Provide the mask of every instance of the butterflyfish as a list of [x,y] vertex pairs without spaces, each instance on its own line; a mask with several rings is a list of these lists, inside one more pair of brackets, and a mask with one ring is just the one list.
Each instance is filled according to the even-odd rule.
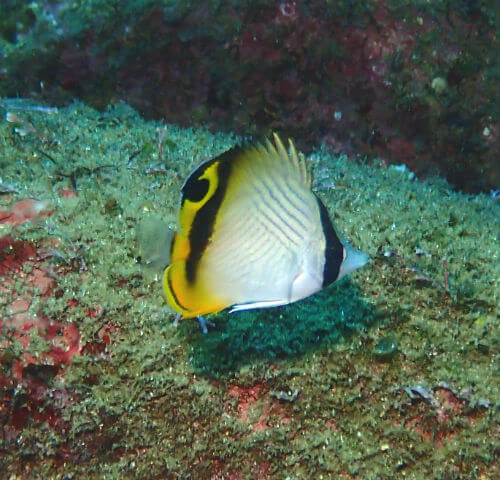
[[368,256],[354,249],[340,239],[336,233],[325,206],[311,189],[311,179],[302,156],[298,154],[291,139],[287,150],[278,136],[274,133],[274,142],[257,143],[233,148],[198,167],[187,179],[182,187],[178,229],[172,241],[169,265],[164,272],[163,285],[168,304],[185,319],[221,311],[229,307],[234,311],[289,304],[309,296],[367,263]]

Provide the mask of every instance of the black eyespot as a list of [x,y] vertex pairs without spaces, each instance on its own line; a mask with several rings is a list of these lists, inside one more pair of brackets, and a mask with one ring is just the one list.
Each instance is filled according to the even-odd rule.
[[187,199],[193,202],[199,202],[205,197],[208,192],[209,188],[209,181],[206,179],[201,179],[197,178],[195,179],[189,179],[182,189],[182,202]]

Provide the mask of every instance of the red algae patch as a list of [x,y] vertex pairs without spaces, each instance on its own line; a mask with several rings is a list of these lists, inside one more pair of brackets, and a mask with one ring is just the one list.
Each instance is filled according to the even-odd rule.
[[250,409],[256,406],[260,399],[266,395],[262,395],[263,391],[263,385],[258,384],[253,386],[248,387],[233,385],[228,390],[229,395],[235,397],[237,400],[236,411],[237,409],[237,415],[240,420],[247,421],[249,420],[250,413]]
[[422,439],[432,443],[439,448],[442,448],[468,426],[473,426],[477,417],[481,415],[478,411],[467,407],[468,402],[447,388],[440,387],[435,389],[428,402],[421,400],[412,406],[410,410],[405,417],[403,425],[406,430],[415,432],[420,435]]
[[4,223],[12,225],[17,225],[25,223],[27,221],[49,216],[54,212],[47,209],[49,202],[35,199],[26,199],[16,202],[8,211],[0,211],[0,223]]
[[291,419],[286,410],[285,404],[272,397],[268,388],[263,384],[256,384],[252,386],[241,386],[233,385],[229,387],[228,392],[229,396],[236,398],[237,402],[235,407],[237,418],[241,421],[248,424],[254,434],[272,428],[290,424]]
[[[42,249],[36,244],[15,239],[11,236],[0,237],[0,299],[5,308],[5,316],[0,319],[0,386],[3,390],[3,397],[0,403],[0,417],[4,425],[4,441],[10,441],[16,439],[26,425],[46,422],[53,427],[62,427],[59,410],[71,401],[72,394],[64,385],[64,367],[68,365],[73,357],[81,353],[80,334],[78,328],[65,317],[54,319],[30,310],[35,299],[45,300],[53,294],[57,284],[52,267],[47,265],[45,256],[41,254]],[[23,396],[21,402],[15,401],[19,395]]]

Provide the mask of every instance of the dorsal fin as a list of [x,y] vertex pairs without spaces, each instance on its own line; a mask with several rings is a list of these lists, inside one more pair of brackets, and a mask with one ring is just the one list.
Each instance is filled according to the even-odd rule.
[[283,144],[278,134],[273,131],[274,144],[268,139],[266,140],[264,148],[268,156],[272,156],[290,165],[297,175],[307,187],[311,187],[311,177],[308,171],[303,155],[299,155],[296,150],[292,140],[288,138],[288,152]]

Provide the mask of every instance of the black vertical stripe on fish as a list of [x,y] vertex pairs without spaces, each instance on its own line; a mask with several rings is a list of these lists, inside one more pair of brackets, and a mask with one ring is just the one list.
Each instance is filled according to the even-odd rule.
[[182,309],[187,311],[189,309],[183,305],[179,300],[174,290],[171,278],[171,271],[169,271],[167,275],[167,281],[169,289],[175,303]]
[[322,227],[325,237],[326,242],[325,253],[325,262],[323,274],[323,287],[324,287],[334,282],[338,277],[343,258],[343,250],[344,248],[334,229],[327,210],[317,195],[316,198],[319,208]]
[[[232,164],[230,159],[235,154],[234,149],[224,153],[215,159],[210,165],[218,162],[217,171],[218,185],[212,196],[200,209],[195,215],[193,221],[188,237],[190,245],[190,250],[186,262],[186,278],[189,283],[193,284],[196,278],[196,272],[199,262],[212,234],[216,216],[224,197],[227,187]],[[202,169],[197,169],[201,172],[206,170],[207,166]],[[191,178],[186,184],[191,182]]]

